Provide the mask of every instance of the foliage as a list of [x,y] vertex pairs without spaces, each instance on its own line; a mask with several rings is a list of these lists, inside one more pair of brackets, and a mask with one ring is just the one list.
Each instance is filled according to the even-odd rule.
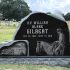
[[19,20],[24,17],[28,14],[30,13],[29,7],[28,7],[27,3],[23,0],[1,0],[0,5],[0,13],[4,14],[3,15],[3,19],[8,19],[8,20],[12,19]]
[[64,16],[67,21],[70,20],[70,13],[68,13]]

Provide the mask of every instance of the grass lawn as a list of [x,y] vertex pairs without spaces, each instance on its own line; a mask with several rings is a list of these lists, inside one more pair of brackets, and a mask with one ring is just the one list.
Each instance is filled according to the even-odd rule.
[[67,21],[69,29],[70,29],[70,21]]
[[32,65],[28,64],[30,65],[18,64],[1,64],[0,66],[0,70],[70,70],[70,68],[60,67],[56,66],[52,67],[45,65]]
[[6,41],[12,40],[15,32],[16,31],[16,27],[14,26],[0,26],[0,43]]

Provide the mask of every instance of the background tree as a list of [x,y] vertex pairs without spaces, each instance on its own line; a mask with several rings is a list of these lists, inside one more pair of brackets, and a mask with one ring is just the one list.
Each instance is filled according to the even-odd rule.
[[29,14],[31,11],[30,11],[28,6],[26,2],[23,0],[1,0],[0,5],[0,13],[4,14],[3,15],[3,19],[9,19],[7,20],[14,19],[18,21],[22,18]]
[[51,14],[51,12],[47,12],[46,14]]
[[67,13],[64,17],[67,21],[70,20],[70,13]]

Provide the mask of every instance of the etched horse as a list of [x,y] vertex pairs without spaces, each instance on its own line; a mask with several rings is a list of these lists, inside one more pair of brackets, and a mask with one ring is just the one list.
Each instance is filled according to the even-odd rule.
[[63,55],[64,53],[65,43],[65,39],[64,35],[61,30],[62,29],[58,29],[57,32],[59,36],[58,40],[53,42],[54,43],[50,43],[42,41],[37,41],[36,53],[39,54],[41,54],[41,52],[45,52],[47,56],[48,55],[52,55],[50,56],[55,55]]

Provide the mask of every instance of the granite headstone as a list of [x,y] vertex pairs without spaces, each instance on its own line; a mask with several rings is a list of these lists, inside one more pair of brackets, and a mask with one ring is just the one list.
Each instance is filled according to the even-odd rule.
[[59,56],[70,55],[68,52],[69,38],[69,30],[66,22],[64,21],[66,20],[63,20],[54,16],[50,15],[52,14],[48,14],[37,12],[36,13],[32,13],[30,14],[25,18],[21,20],[21,23],[15,35],[14,40],[27,40],[29,43],[29,56],[50,56],[48,55],[53,56]]

